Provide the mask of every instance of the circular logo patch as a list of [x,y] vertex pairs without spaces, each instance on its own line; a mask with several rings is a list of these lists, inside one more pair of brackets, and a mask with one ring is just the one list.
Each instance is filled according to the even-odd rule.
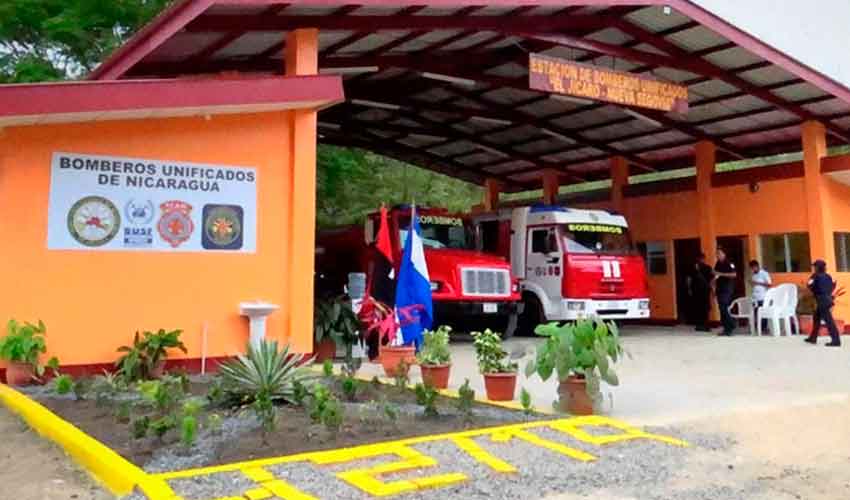
[[151,200],[144,201],[132,199],[125,204],[124,214],[128,223],[136,226],[147,225],[152,222],[154,215],[154,206]]
[[220,206],[212,209],[206,214],[204,231],[211,242],[218,246],[224,247],[233,244],[240,236],[242,231],[241,220],[238,213],[234,208],[227,206]]
[[121,221],[120,212],[110,200],[99,196],[88,196],[77,201],[68,212],[67,221],[68,230],[71,235],[78,243],[90,247],[98,247],[106,244],[114,238],[119,229]]
[[192,208],[190,204],[180,201],[168,201],[160,205],[162,214],[157,224],[157,230],[162,238],[175,248],[184,242],[189,239],[194,230],[194,224],[191,219],[190,215]]

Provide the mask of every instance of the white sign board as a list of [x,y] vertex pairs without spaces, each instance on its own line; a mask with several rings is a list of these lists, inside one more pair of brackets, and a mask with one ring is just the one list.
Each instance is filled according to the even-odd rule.
[[169,252],[239,252],[252,253],[256,251],[256,196],[257,170],[253,168],[64,153],[56,152],[52,158],[48,218],[48,250],[164,251]]

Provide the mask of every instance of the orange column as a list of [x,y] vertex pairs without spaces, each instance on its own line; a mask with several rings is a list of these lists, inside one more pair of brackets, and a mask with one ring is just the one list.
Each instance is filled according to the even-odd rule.
[[621,214],[625,212],[624,199],[624,188],[628,185],[629,173],[629,168],[627,160],[621,156],[614,156],[611,160],[611,177],[612,181],[611,194],[611,200],[613,209]]
[[697,187],[699,234],[702,249],[706,256],[707,262],[712,265],[716,259],[716,241],[717,237],[715,228],[712,186],[712,178],[716,165],[716,147],[714,143],[709,141],[700,141],[695,146],[697,181]]
[[827,155],[826,132],[824,125],[816,121],[807,121],[802,126],[803,157],[804,169],[804,185],[806,200],[811,260],[822,259],[826,261],[830,268],[834,269],[835,259],[833,229],[831,213],[827,206],[826,192],[824,184],[826,180],[821,174],[821,160]]
[[545,204],[554,205],[558,203],[558,197],[560,184],[558,171],[553,169],[546,169],[543,173],[543,201]]
[[[295,110],[290,113],[292,140],[291,163],[292,194],[290,242],[290,258],[288,276],[288,304],[284,305],[284,314],[289,317],[288,328],[289,341],[296,352],[313,352],[313,317],[315,234],[316,150],[317,144],[317,110]],[[289,32],[286,38],[285,61],[285,76],[318,74],[318,29],[300,29]]]
[[502,182],[493,178],[488,178],[485,180],[484,203],[484,211],[492,211],[498,209],[500,193],[502,189]]

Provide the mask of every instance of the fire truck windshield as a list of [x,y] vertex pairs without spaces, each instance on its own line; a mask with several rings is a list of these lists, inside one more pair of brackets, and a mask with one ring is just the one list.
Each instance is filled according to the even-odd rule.
[[[455,249],[475,249],[471,232],[462,219],[457,217],[421,215],[419,219],[424,247],[436,249],[448,248]],[[399,233],[400,242],[402,249],[406,243],[409,225],[409,217],[399,219],[400,228]]]
[[570,253],[621,255],[634,254],[635,250],[628,229],[624,227],[598,224],[564,224],[561,228],[566,250]]

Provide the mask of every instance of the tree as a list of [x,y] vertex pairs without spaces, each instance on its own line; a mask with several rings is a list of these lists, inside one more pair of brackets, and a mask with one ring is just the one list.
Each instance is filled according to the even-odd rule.
[[165,8],[172,0],[2,0],[0,6],[0,83],[36,82],[80,77],[92,69],[137,30]]

